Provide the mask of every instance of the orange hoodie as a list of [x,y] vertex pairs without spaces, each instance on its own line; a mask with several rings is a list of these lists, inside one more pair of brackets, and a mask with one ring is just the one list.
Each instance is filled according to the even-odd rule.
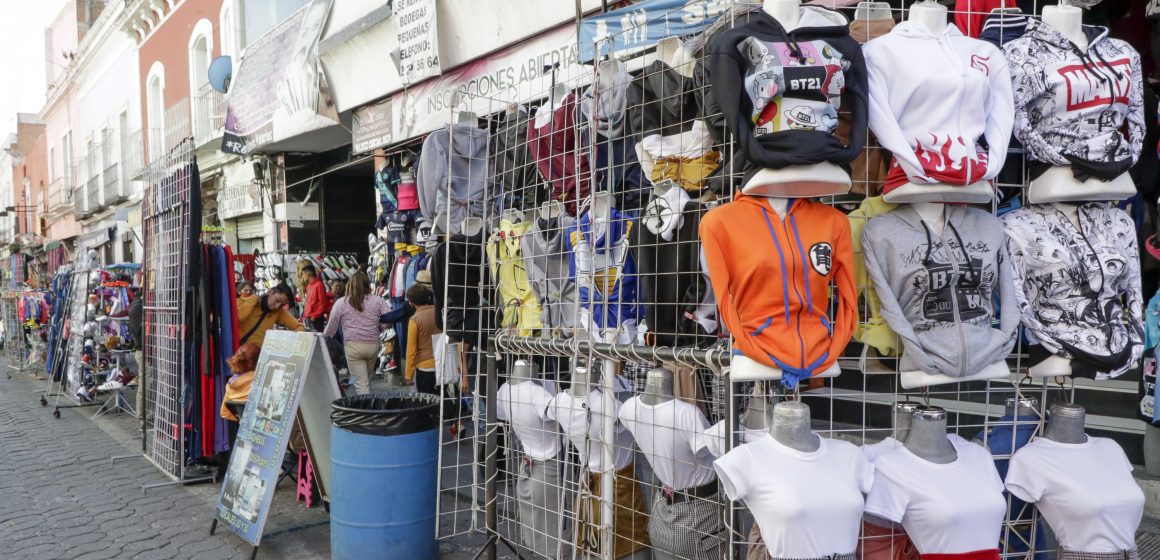
[[[720,316],[734,338],[734,351],[766,365],[783,370],[783,383],[791,388],[800,380],[830,368],[845,348],[857,323],[856,295],[850,226],[846,216],[836,209],[807,199],[790,199],[784,221],[764,198],[748,196],[738,193],[731,202],[709,211],[701,221],[700,232],[711,284],[717,299]],[[836,286],[838,298],[836,314],[830,315],[830,284]]]

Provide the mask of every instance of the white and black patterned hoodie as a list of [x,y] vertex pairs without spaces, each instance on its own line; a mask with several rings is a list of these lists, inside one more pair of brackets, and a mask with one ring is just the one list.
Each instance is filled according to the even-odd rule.
[[[1139,157],[1145,132],[1141,62],[1139,54],[1124,41],[1108,37],[1107,27],[1082,26],[1089,45],[1082,50],[1051,26],[1031,19],[1023,36],[1004,45],[1012,79],[1015,104],[1015,136],[1025,147],[1035,177],[1050,165],[1071,166],[1081,181],[1091,177],[1109,181],[1127,171]],[[1128,125],[1127,138],[1121,131],[1126,120]]]
[[1096,380],[1115,377],[1133,368],[1140,359],[1143,347],[1142,292],[1136,231],[1130,217],[1123,211],[1104,203],[1088,203],[1078,207],[1079,229],[1074,225],[1062,211],[1050,204],[1029,205],[1001,216],[1008,238],[1007,247],[1012,265],[1016,298],[1028,339],[1058,356],[1081,362],[1096,372]]

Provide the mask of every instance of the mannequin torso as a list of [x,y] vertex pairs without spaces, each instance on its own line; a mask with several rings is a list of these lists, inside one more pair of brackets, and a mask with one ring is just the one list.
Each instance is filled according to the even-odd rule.
[[[826,196],[848,193],[851,186],[851,180],[848,174],[840,167],[832,163],[824,162],[818,164],[799,166],[791,166],[780,169],[761,169],[743,185],[743,192],[747,194],[795,197],[811,197]],[[800,0],[764,0],[762,9],[781,24],[786,31],[792,32],[800,23],[801,5]]]
[[820,437],[813,433],[810,426],[810,411],[808,406],[799,401],[783,401],[774,406],[773,415],[773,421],[769,432],[775,440],[788,447],[803,452],[816,452],[820,446]]
[[653,406],[672,400],[674,397],[673,386],[674,388],[673,374],[668,370],[661,368],[656,368],[648,372],[646,380],[645,392],[640,396],[640,400],[645,404]]
[[957,458],[957,452],[947,438],[947,423],[945,410],[939,407],[921,406],[914,411],[909,432],[904,443],[905,447],[915,455],[929,462],[937,464],[948,464],[954,462]]
[[588,368],[582,367],[576,367],[572,374],[572,378],[568,393],[574,397],[579,398],[583,398],[587,396],[593,388],[590,384],[588,372]]
[[900,441],[906,441],[909,435],[914,412],[920,405],[918,402],[907,400],[896,402],[893,408],[893,427],[894,437]]

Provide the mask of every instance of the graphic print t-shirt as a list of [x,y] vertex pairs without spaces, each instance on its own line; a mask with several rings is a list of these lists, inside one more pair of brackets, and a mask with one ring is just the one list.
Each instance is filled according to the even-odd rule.
[[823,40],[798,43],[799,52],[794,52],[788,43],[765,41],[750,36],[739,44],[738,48],[750,64],[743,84],[752,106],[751,120],[755,123],[755,134],[764,134],[786,130],[820,130],[832,134],[837,127],[840,96],[845,86],[845,71],[849,69],[851,62]]

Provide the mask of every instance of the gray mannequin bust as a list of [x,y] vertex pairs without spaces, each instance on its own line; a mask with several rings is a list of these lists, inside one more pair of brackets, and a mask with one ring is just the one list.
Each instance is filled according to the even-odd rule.
[[[1039,403],[1037,399],[1030,397],[1020,398],[1013,396],[1007,398],[1005,402],[1004,413],[1004,417],[1016,419],[1022,417],[1034,416],[1038,417],[1038,411]],[[980,445],[984,445],[983,432],[970,441]],[[1023,421],[1025,423],[1030,421]]]
[[534,380],[534,366],[529,362],[525,360],[517,360],[513,366],[510,378],[510,384],[515,385],[526,381],[530,381]]
[[957,460],[957,453],[953,446],[947,438],[947,422],[946,411],[940,407],[926,406],[920,406],[913,412],[909,433],[904,442],[905,447],[920,458],[935,464],[948,464]]
[[917,401],[904,400],[895,403],[893,407],[893,437],[900,441],[905,441],[908,437],[912,421],[914,411],[921,405]]
[[784,401],[775,405],[773,411],[773,420],[770,432],[774,439],[783,445],[802,452],[816,452],[820,446],[820,437],[812,432],[811,427],[810,409],[807,405],[799,401]]
[[640,397],[642,403],[652,406],[660,404],[670,401],[674,398],[674,384],[672,372],[662,368],[654,368],[648,372],[646,379],[646,384],[644,392]]
[[1050,416],[1043,435],[1046,438],[1060,443],[1077,444],[1087,442],[1087,436],[1084,431],[1084,426],[1086,419],[1085,409],[1080,405],[1069,403],[1054,403],[1050,408]]
[[764,391],[758,383],[754,388],[748,407],[742,419],[743,426],[748,430],[763,431],[768,430],[772,425],[773,421],[772,408],[769,401],[764,394]]
[[578,398],[584,398],[590,393],[593,388],[590,380],[588,367],[576,367],[573,371],[568,392],[571,396]]

